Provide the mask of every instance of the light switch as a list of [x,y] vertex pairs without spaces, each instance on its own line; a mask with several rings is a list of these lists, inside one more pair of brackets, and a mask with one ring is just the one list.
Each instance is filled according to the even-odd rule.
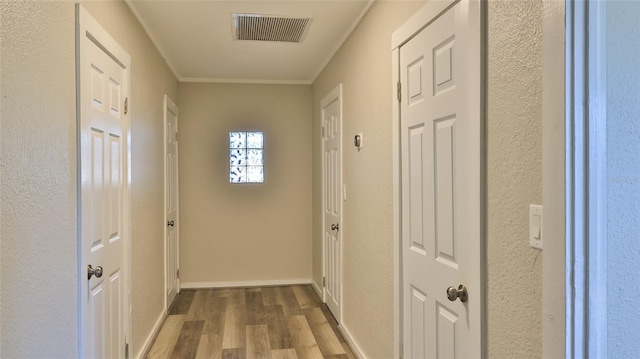
[[543,209],[542,205],[535,205],[531,204],[529,207],[529,243],[531,247],[542,250],[543,248],[542,227],[543,229]]

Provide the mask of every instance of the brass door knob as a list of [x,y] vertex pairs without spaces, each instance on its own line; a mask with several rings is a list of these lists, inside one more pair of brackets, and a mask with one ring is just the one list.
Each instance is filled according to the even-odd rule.
[[456,290],[456,288],[452,286],[447,289],[447,296],[450,301],[455,301],[459,297],[461,302],[467,302],[468,298],[468,294],[467,290],[465,286],[461,284]]

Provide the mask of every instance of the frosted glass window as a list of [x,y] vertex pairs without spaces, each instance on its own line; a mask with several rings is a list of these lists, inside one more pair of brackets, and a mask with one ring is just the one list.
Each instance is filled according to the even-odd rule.
[[264,151],[263,147],[264,141],[264,136],[263,132],[229,132],[229,179],[230,183],[264,183]]

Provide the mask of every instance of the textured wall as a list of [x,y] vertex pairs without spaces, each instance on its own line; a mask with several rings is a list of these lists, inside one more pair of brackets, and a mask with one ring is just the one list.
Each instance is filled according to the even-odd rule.
[[488,1],[488,92],[487,139],[488,152],[487,185],[488,241],[487,245],[488,277],[488,344],[489,356],[493,358],[538,358],[542,356],[542,252],[528,247],[528,205],[542,202],[542,149],[541,145],[542,105],[542,1],[531,1]]
[[164,175],[163,108],[164,94],[168,94],[175,102],[177,98],[178,82],[124,1],[87,1],[82,4],[105,29],[131,56],[131,94],[130,98],[131,128],[131,156],[132,264],[132,313],[131,317],[132,329],[131,337],[132,353],[137,356],[159,318],[164,310],[164,220]]
[[0,358],[71,358],[77,356],[77,276],[76,203],[75,108],[74,5],[70,2],[24,2],[0,1],[0,50],[1,56],[0,103],[0,201],[0,262],[1,274],[0,299]]
[[[487,119],[488,165],[488,245],[488,349],[491,357],[540,357],[542,348],[541,310],[542,304],[541,253],[528,247],[528,203],[541,203],[541,80],[542,76],[541,23],[542,1],[511,2],[491,1],[488,5],[488,115]],[[357,29],[314,83],[314,213],[320,213],[319,101],[338,83],[344,83],[344,168],[345,183],[348,187],[348,199],[344,204],[344,324],[367,355],[373,358],[390,357],[392,349],[392,324],[391,141],[390,64],[389,35],[423,4],[419,2],[380,2],[375,4]],[[314,214],[314,281],[321,282],[321,262],[320,217]],[[351,135],[364,131],[367,146],[358,153],[350,144]],[[374,319],[367,315],[373,312],[379,313]]]
[[[343,82],[343,169],[344,183],[347,187],[347,200],[343,204],[343,300],[342,305],[343,315],[342,326],[347,329],[368,358],[393,358],[393,265],[392,204],[392,149],[391,120],[392,116],[391,59],[391,34],[424,4],[419,1],[382,1],[374,3],[363,20],[313,84],[313,149],[314,203],[313,250],[314,264],[313,279],[316,284],[322,284],[321,199],[321,187],[320,100],[339,84]],[[363,132],[365,148],[358,152],[351,142],[357,132]]]
[[[179,129],[180,203],[180,256],[182,285],[203,286],[233,282],[296,280],[310,280],[311,273],[311,87],[298,85],[261,85],[180,83],[180,111]],[[265,135],[265,184],[230,184],[228,178],[228,131],[261,130]]]
[[640,311],[637,294],[640,290],[640,243],[637,238],[640,231],[639,205],[640,201],[640,97],[640,70],[637,65],[640,54],[640,22],[640,3],[629,1],[622,2],[607,2],[606,34],[607,78],[607,144],[608,200],[607,249],[608,262],[607,267],[607,336],[609,358],[640,358],[640,343],[637,330],[630,328],[629,323],[637,323],[640,319]]
[[[2,68],[1,173],[2,214],[1,229],[2,305],[0,313],[2,317],[1,357],[52,357],[71,358],[77,354],[77,284],[75,65],[75,8],[73,2],[23,2],[1,1]],[[132,131],[132,264],[132,353],[138,354],[164,308],[164,293],[163,272],[163,161],[162,122],[163,96],[166,92],[175,99],[177,95],[177,82],[124,2],[86,2],[85,7],[132,57],[131,107]]]

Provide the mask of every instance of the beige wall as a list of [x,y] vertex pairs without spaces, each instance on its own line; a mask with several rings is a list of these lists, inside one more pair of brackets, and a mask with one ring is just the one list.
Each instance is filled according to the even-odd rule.
[[528,205],[542,203],[542,1],[489,1],[488,6],[488,109],[487,118],[488,170],[487,174],[488,258],[488,347],[490,358],[538,358],[542,356],[542,252],[528,247]]
[[[341,325],[347,330],[368,358],[393,358],[393,282],[392,197],[391,104],[392,89],[391,66],[391,34],[424,4],[419,1],[383,1],[374,3],[363,20],[313,84],[313,189],[314,201],[313,252],[314,264],[313,279],[316,284],[322,284],[321,237],[321,187],[320,100],[339,84],[343,82],[343,173],[344,183],[347,187],[347,200],[343,204],[343,289],[342,304],[343,316]],[[364,148],[359,152],[352,144],[353,135],[363,132]]]
[[[2,98],[1,139],[2,168],[1,179],[2,211],[1,228],[2,305],[0,312],[2,319],[1,357],[75,357],[77,352],[77,283],[75,67],[75,10],[73,2],[11,2],[1,1]],[[104,2],[88,2],[83,5],[132,57],[131,85],[132,159],[132,354],[138,355],[164,308],[163,291],[163,260],[163,164],[162,119],[163,95],[167,93],[176,99],[178,83],[124,2]]]
[[75,20],[73,3],[51,2],[22,2],[0,1],[0,183],[1,207],[0,220],[0,299],[0,358],[71,358],[77,356],[77,277],[75,117],[75,53],[74,48]]
[[[344,179],[348,189],[348,199],[344,204],[344,262],[343,325],[369,358],[391,358],[393,347],[393,292],[391,126],[391,71],[390,34],[421,6],[421,2],[384,1],[375,3],[360,25],[314,83],[313,169],[314,173],[313,279],[320,284],[322,274],[320,227],[321,223],[320,172],[320,99],[339,83],[344,83]],[[488,92],[487,139],[488,161],[487,186],[488,236],[488,351],[492,358],[517,357],[540,357],[542,348],[541,309],[542,288],[540,252],[528,247],[528,203],[541,203],[541,32],[541,1],[525,1],[519,2],[491,1],[488,5]],[[351,144],[352,135],[363,131],[366,145],[359,153]]]
[[[181,83],[179,98],[180,113],[179,126],[180,210],[180,261],[182,286],[203,286],[272,281],[311,280],[311,87],[300,85],[266,85]],[[230,184],[228,178],[228,131],[259,130],[265,133],[265,184]]]

